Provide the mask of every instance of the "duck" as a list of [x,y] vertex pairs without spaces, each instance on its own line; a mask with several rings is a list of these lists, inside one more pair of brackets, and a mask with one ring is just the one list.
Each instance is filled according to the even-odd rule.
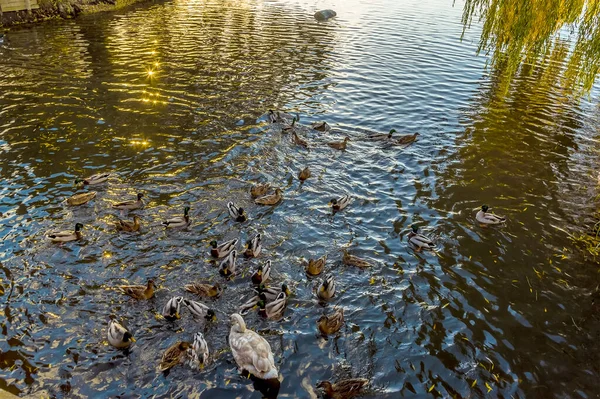
[[189,365],[190,367],[199,369],[203,369],[207,363],[209,356],[209,352],[208,345],[201,332],[196,332],[194,336],[193,342],[191,346],[189,356],[190,356]]
[[262,248],[262,237],[260,233],[255,235],[252,239],[247,241],[244,253],[245,258],[246,257],[257,257],[260,255]]
[[302,182],[306,180],[311,177],[312,174],[311,171],[308,166],[307,166],[299,172],[298,177],[298,179]]
[[256,198],[254,202],[259,205],[275,205],[279,203],[282,199],[282,191],[280,188],[276,188],[274,193],[273,194],[269,194]]
[[219,283],[215,283],[214,285],[196,282],[194,283],[188,284],[184,286],[184,289],[189,292],[200,296],[213,298],[217,298],[221,296],[223,289]]
[[238,251],[234,250],[221,262],[220,266],[220,273],[227,277],[229,277],[234,276],[236,272],[236,268],[237,252]]
[[234,358],[240,370],[244,370],[257,378],[265,380],[278,378],[278,369],[276,368],[271,348],[268,342],[261,336],[255,332],[247,328],[244,319],[240,314],[235,313],[230,316],[231,326],[229,337],[229,343]]
[[349,137],[345,137],[343,141],[339,142],[328,142],[327,145],[332,148],[338,150],[345,151],[347,147],[347,142],[351,140],[350,139]]
[[45,236],[53,242],[68,242],[78,240],[80,240],[82,237],[81,229],[83,228],[83,224],[79,223],[76,223],[75,230],[71,231],[67,231],[49,232]]
[[488,211],[489,207],[487,205],[483,205],[481,209],[477,212],[476,216],[476,220],[480,223],[488,225],[496,225],[504,223],[506,220],[506,218],[502,216],[496,215]]
[[259,295],[255,295],[252,297],[238,308],[238,313],[242,315],[242,316],[248,314],[252,309],[257,308],[259,303],[261,300]]
[[388,134],[380,134],[382,133],[374,134],[368,136],[369,140],[374,141],[388,141],[392,139],[392,137],[393,133],[397,133],[395,129],[391,129]]
[[214,311],[207,306],[199,302],[187,299],[183,299],[183,303],[193,316],[195,318],[199,319],[203,318],[207,320],[216,321],[216,315]]
[[243,208],[239,207],[236,206],[233,202],[229,202],[227,205],[230,216],[236,221],[239,222],[244,222],[247,220],[247,216]]
[[146,285],[123,285],[118,288],[125,294],[135,299],[142,300],[146,300],[150,299],[154,296],[155,290],[155,286],[154,282],[152,279],[148,280]]
[[268,113],[268,118],[270,123],[278,123],[285,122],[285,115],[290,115],[284,113],[283,117],[280,111],[276,111],[276,112],[270,109]]
[[282,133],[286,133],[295,132],[295,124],[298,120],[299,122],[299,118],[294,117],[291,124],[290,125],[286,125],[282,127]]
[[108,326],[107,336],[109,344],[116,348],[122,349],[127,348],[133,343],[137,342],[136,341],[132,334],[128,330],[115,320],[110,320]]
[[309,146],[307,141],[299,137],[295,131],[293,132],[292,133],[292,141],[297,145],[301,146],[305,148],[308,148]]
[[189,226],[190,222],[189,212],[191,207],[187,206],[184,209],[184,215],[182,216],[176,216],[166,220],[162,222],[162,226],[163,225],[167,228],[176,228],[185,227]]
[[256,271],[252,276],[251,279],[253,283],[254,284],[258,285],[263,284],[268,281],[270,276],[271,270],[271,260],[269,260],[263,265],[259,265]]
[[327,122],[323,121],[319,121],[311,124],[311,128],[314,130],[322,132],[327,132],[331,130],[331,128]]
[[286,296],[291,296],[291,291],[286,283],[282,283],[280,287],[266,287],[262,284],[255,290],[260,297],[260,294],[264,294],[264,298],[266,302],[270,302],[274,300],[278,297],[281,292],[285,292]]
[[255,184],[251,186],[250,193],[252,198],[255,198],[263,196],[267,194],[271,187],[271,183],[263,183],[259,184]]
[[142,198],[145,196],[141,193],[137,193],[137,200],[131,200],[118,203],[114,203],[111,207],[115,209],[126,210],[134,210],[142,208],[143,208],[145,204]]
[[77,206],[85,204],[96,197],[97,193],[96,191],[93,191],[89,192],[77,194],[76,194],[66,199],[67,204],[71,206]]
[[264,298],[264,293],[258,296],[263,298],[257,303],[260,309],[260,313],[264,316],[270,319],[278,320],[282,318],[287,304],[287,296],[284,292],[280,292],[278,296],[274,300],[270,302],[266,302]]
[[76,186],[81,184],[86,185],[95,185],[100,184],[108,180],[108,178],[112,175],[109,173],[101,173],[99,174],[95,174],[83,179],[76,179],[75,182]]
[[401,136],[394,141],[394,144],[399,145],[407,146],[415,142],[417,138],[419,135],[419,133],[413,133],[415,134]]
[[340,211],[347,207],[351,201],[351,197],[349,195],[345,195],[337,199],[335,198],[331,199],[329,203],[328,202],[328,206],[330,206],[334,212]]
[[328,300],[332,298],[335,294],[336,290],[335,281],[332,274],[328,274],[321,284],[317,290],[317,295],[320,299],[324,300]]
[[177,341],[176,343],[167,349],[163,355],[158,368],[162,372],[163,372],[172,368],[180,363],[184,363],[188,356],[188,351],[191,347],[191,343],[184,341]]
[[344,313],[342,308],[338,308],[336,307],[333,313],[329,315],[324,314],[318,319],[317,324],[319,331],[324,335],[334,334],[338,332],[341,328],[344,323]]
[[311,276],[316,276],[321,274],[323,270],[326,263],[327,257],[327,255],[325,255],[320,258],[315,260],[311,259],[309,259],[306,269],[306,273]]
[[162,311],[162,315],[166,320],[173,321],[181,318],[180,314],[180,310],[182,302],[183,302],[184,298],[180,296],[178,296],[170,299],[164,307]]
[[373,266],[367,261],[363,259],[353,255],[350,255],[346,249],[344,249],[343,252],[342,262],[347,265],[351,266],[355,266],[361,268],[365,268]]
[[412,229],[408,235],[408,240],[411,245],[418,251],[422,249],[429,250],[435,250],[435,243],[428,237],[424,235],[419,233],[419,229],[416,225],[412,225],[411,228]]
[[133,217],[133,221],[119,219],[115,224],[116,229],[120,231],[131,232],[137,232],[140,228],[140,219],[137,215]]
[[231,253],[236,247],[239,241],[238,239],[235,239],[218,244],[216,240],[210,241],[211,251],[211,255],[216,258],[221,258],[225,257]]
[[351,379],[342,380],[334,384],[328,381],[322,381],[317,384],[317,387],[323,390],[325,398],[332,399],[349,399],[359,395],[362,388],[370,382],[366,379],[357,378]]

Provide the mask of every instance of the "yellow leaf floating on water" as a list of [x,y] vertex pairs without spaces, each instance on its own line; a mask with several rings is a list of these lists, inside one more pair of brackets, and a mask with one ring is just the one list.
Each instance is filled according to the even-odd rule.
[[374,285],[375,283],[375,279],[376,278],[372,277],[370,279],[370,285]]
[[445,307],[449,306],[450,303],[449,302],[447,303],[441,307],[443,308],[441,309],[447,308]]
[[477,384],[478,380],[476,378],[471,385],[471,387],[473,387]]
[[428,392],[430,392],[435,388],[435,384],[431,386],[428,390]]
[[486,381],[485,386],[487,387],[488,391],[488,393],[492,391],[493,389]]
[[53,318],[59,318],[59,316],[51,312],[46,312],[47,315]]

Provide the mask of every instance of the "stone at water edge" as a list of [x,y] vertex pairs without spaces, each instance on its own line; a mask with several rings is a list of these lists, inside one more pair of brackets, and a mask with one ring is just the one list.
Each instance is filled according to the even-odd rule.
[[325,9],[327,10],[322,10],[318,11],[314,14],[314,18],[318,20],[319,21],[323,21],[327,20],[336,16],[337,14],[336,12],[330,9]]

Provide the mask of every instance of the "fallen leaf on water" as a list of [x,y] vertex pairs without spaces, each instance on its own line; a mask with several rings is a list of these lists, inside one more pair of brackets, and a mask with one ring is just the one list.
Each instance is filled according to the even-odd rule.
[[485,385],[487,387],[488,391],[488,393],[492,391],[493,388],[486,382]]
[[476,378],[471,385],[471,387],[474,387],[477,383],[478,380]]
[[431,386],[428,390],[428,392],[430,392],[435,388],[435,384]]

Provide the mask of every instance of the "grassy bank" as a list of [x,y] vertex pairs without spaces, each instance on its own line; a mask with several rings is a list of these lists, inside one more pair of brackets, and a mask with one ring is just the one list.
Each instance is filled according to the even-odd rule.
[[38,0],[39,8],[31,11],[6,12],[0,15],[0,27],[4,28],[18,24],[38,22],[54,18],[73,18],[82,13],[90,13],[94,12],[115,10],[144,0]]

